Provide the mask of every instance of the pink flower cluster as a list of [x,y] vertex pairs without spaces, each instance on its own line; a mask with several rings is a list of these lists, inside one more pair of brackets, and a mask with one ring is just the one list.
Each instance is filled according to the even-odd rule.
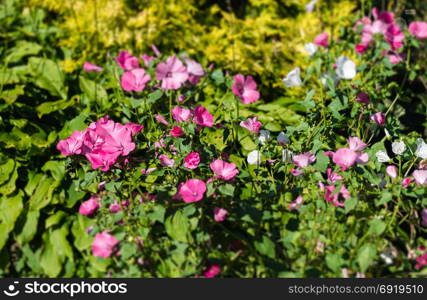
[[[206,184],[204,181],[197,179],[188,179],[185,183],[181,183],[179,186],[178,193],[174,197],[174,199],[181,200],[188,203],[191,202],[195,202],[199,201],[203,198],[206,191]],[[239,172],[234,163],[229,163],[224,161],[220,159],[215,159],[210,165],[211,170],[214,172],[215,176],[211,180],[216,179],[220,179],[226,181],[232,180]],[[200,161],[200,156],[197,152],[192,152],[186,156],[184,160],[184,167],[191,169],[196,169]],[[215,213],[215,218],[219,220],[223,218],[227,215],[227,211],[221,209]]]
[[361,42],[355,48],[356,52],[360,54],[365,53],[374,39],[374,35],[378,34],[384,36],[386,41],[390,46],[392,51],[388,56],[391,62],[394,63],[401,61],[401,55],[396,51],[402,47],[405,36],[399,25],[397,24],[393,13],[385,11],[379,12],[377,8],[373,8],[372,13],[374,20],[372,20],[365,16],[360,20],[356,22],[356,26],[362,25],[362,31]]
[[[356,163],[361,164],[365,164],[368,162],[369,158],[368,154],[361,152],[368,146],[357,137],[348,137],[348,147],[338,149],[336,152],[328,151],[324,153],[326,155],[332,158],[332,160],[336,165],[340,167],[341,171],[345,171],[346,170]],[[341,197],[345,200],[351,197],[351,196],[347,188],[343,185],[337,190],[335,183],[344,179],[340,174],[336,173],[329,167],[327,170],[327,181],[329,185],[326,185],[320,181],[318,182],[320,190],[325,192],[324,197],[326,201],[331,203],[336,206],[343,207],[345,202],[340,202]]]
[[135,144],[132,140],[132,137],[137,134],[144,128],[141,124],[129,123],[122,125],[111,120],[106,116],[90,124],[88,128],[82,131],[75,131],[69,138],[62,140],[57,144],[57,148],[63,156],[68,156],[77,154],[84,155],[90,162],[93,169],[101,168],[102,171],[108,171],[113,164],[115,164],[120,156],[125,156],[135,149]]
[[[205,72],[200,64],[193,60],[186,58],[184,60],[185,64],[175,55],[166,59],[166,61],[158,63],[156,67],[156,79],[161,82],[160,87],[165,90],[178,90],[187,80],[193,84],[197,84],[201,78],[205,75]],[[151,80],[151,76],[140,66],[138,57],[132,55],[127,51],[122,51],[116,58],[117,65],[125,71],[121,77],[121,85],[124,90],[130,92],[140,92],[145,89],[147,83]],[[150,65],[150,63],[156,58],[143,53],[141,57],[143,60],[146,67]],[[99,67],[88,65],[84,68],[93,71],[99,71]],[[159,51],[153,45],[153,50],[158,58],[160,55]]]

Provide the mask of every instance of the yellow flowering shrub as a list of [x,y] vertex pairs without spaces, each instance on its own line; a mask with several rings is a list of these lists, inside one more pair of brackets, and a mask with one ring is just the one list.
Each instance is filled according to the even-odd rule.
[[57,26],[63,30],[65,35],[60,45],[73,49],[72,63],[67,59],[66,66],[69,71],[80,67],[84,61],[101,59],[108,51],[115,51],[119,49],[132,49],[135,54],[146,52],[152,44],[157,45],[160,51],[167,52],[185,51],[206,64],[210,62],[232,71],[258,75],[263,79],[269,78],[278,84],[281,76],[285,75],[295,63],[302,64],[305,56],[302,44],[312,41],[315,36],[323,31],[329,32],[333,37],[338,29],[338,24],[345,25],[355,6],[354,1],[319,1],[312,12],[306,12],[305,7],[309,1],[291,0],[250,0],[246,2],[238,1],[178,0],[158,0],[154,1],[138,0],[29,0],[28,5],[42,7],[54,13]]

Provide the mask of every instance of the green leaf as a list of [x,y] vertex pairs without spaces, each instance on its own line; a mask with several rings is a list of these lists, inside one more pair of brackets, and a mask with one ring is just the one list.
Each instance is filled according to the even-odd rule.
[[9,89],[3,90],[0,94],[0,99],[4,99],[7,104],[11,104],[15,102],[18,98],[19,96],[24,95],[24,86],[22,85],[15,85],[13,89]]
[[42,167],[42,171],[45,172],[50,171],[51,174],[54,179],[59,182],[60,181],[61,181],[65,173],[65,166],[63,161],[52,161],[54,160],[44,163],[46,164]]
[[255,243],[255,247],[258,252],[271,258],[274,259],[276,256],[275,246],[271,239],[266,236],[263,236],[261,241],[256,241]]
[[51,94],[55,96],[59,96],[64,99],[66,99],[67,91],[64,85],[64,75],[62,71],[57,63],[51,60],[45,58],[31,57],[28,64],[30,71],[33,76],[33,82],[38,86],[43,89],[48,90]]
[[34,210],[38,210],[41,209],[49,204],[52,199],[52,194],[55,189],[58,185],[56,181],[49,177],[45,176],[41,181],[35,190],[33,194],[29,200],[29,205],[30,209]]
[[167,233],[170,237],[174,239],[185,243],[189,243],[191,239],[191,236],[189,235],[190,231],[190,224],[188,218],[184,216],[181,212],[182,211],[178,211],[172,216],[170,216],[166,219],[165,224],[165,228]]
[[381,197],[375,199],[375,204],[376,206],[380,206],[387,203],[392,200],[393,196],[392,193],[388,192],[389,191],[384,191],[381,195]]
[[4,196],[11,194],[15,191],[16,187],[16,185],[15,184],[18,177],[18,168],[19,164],[17,163],[16,163],[13,171],[8,181],[4,184],[0,186],[0,195],[6,195]]
[[7,241],[10,233],[13,229],[15,225],[15,223],[23,208],[23,199],[24,193],[20,190],[16,195],[12,197],[2,196],[0,199],[0,249],[2,249]]
[[362,272],[364,272],[370,267],[374,260],[377,254],[377,252],[374,246],[370,244],[365,244],[359,249],[357,257],[357,263],[359,264],[361,273]]
[[88,227],[92,225],[95,221],[91,219],[78,214],[76,219],[73,222],[71,230],[74,238],[74,246],[80,251],[82,251],[90,248],[92,243],[93,239],[86,231]]
[[76,97],[71,98],[70,100],[66,99],[49,102],[45,102],[37,106],[36,108],[38,115],[39,119],[40,118],[44,115],[49,114],[56,111],[63,110],[75,104]]
[[345,107],[342,103],[339,98],[335,98],[328,106],[328,108],[329,110],[336,119],[342,119],[343,117],[339,112],[344,109],[345,109]]
[[315,168],[319,171],[321,172],[325,172],[327,168],[330,161],[329,157],[325,155],[324,156],[324,151],[319,151],[316,156],[316,161],[314,165],[312,166]]
[[8,159],[4,164],[0,165],[0,185],[8,181],[15,167],[15,161],[11,159]]
[[340,272],[341,268],[344,263],[343,258],[337,253],[328,253],[325,258],[326,264],[333,272],[338,273]]
[[79,76],[79,84],[80,88],[85,95],[92,101],[96,103],[101,107],[103,108],[107,108],[111,106],[108,101],[108,96],[106,90],[99,84],[92,80],[88,79],[83,76]]
[[374,219],[369,222],[369,233],[374,234],[377,236],[379,236],[383,233],[386,228],[386,225],[382,220],[378,219]]
[[29,42],[24,40],[21,40],[17,42],[15,47],[9,50],[10,54],[5,58],[5,61],[9,63],[14,63],[18,62],[24,57],[30,55],[35,55],[39,53],[42,48],[39,44],[33,42]]
[[304,107],[305,107],[307,111],[315,107],[316,105],[315,101],[312,100],[313,97],[315,93],[315,90],[311,89],[307,94],[305,99],[298,104],[300,104]]
[[121,259],[126,260],[133,256],[137,253],[137,246],[134,244],[129,244],[127,243],[120,247],[120,249]]
[[148,97],[146,101],[147,104],[152,104],[156,102],[156,101],[162,97],[163,93],[163,91],[159,89],[152,93],[148,95]]
[[350,198],[345,200],[345,213],[349,213],[351,211],[356,207],[357,203],[358,202],[356,197],[350,197]]
[[25,216],[25,222],[20,232],[19,233],[16,237],[17,242],[21,245],[23,245],[29,243],[34,237],[37,231],[37,227],[40,214],[40,212],[39,211],[29,210]]
[[235,187],[233,185],[229,184],[226,184],[219,186],[218,189],[220,193],[226,196],[233,196],[234,194]]
[[212,72],[211,77],[217,84],[219,84],[223,83],[225,79],[224,76],[223,72],[221,70],[217,69],[216,70]]
[[148,214],[148,216],[153,222],[157,221],[161,223],[163,223],[164,222],[165,212],[166,211],[164,207],[159,205],[156,205],[154,208],[154,210]]
[[59,224],[62,219],[67,216],[67,215],[68,214],[63,211],[57,211],[55,214],[47,218],[45,222],[45,228],[48,229],[48,228],[53,226]]

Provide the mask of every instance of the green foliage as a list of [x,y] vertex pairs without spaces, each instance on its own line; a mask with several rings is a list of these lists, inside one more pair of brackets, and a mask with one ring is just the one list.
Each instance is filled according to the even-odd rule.
[[[408,255],[426,243],[426,228],[422,226],[420,213],[427,205],[427,187],[411,183],[406,189],[399,183],[423,163],[415,155],[416,139],[422,137],[425,129],[425,102],[418,93],[425,77],[422,62],[422,41],[407,37],[404,48],[412,51],[404,62],[393,66],[380,55],[388,46],[378,40],[364,56],[355,56],[353,49],[359,34],[352,30],[354,5],[347,1],[322,1],[313,13],[305,13],[303,2],[259,0],[233,6],[214,1],[30,1],[6,0],[0,7],[1,58],[0,81],[0,275],[7,277],[103,277],[109,274],[116,277],[200,277],[209,265],[218,264],[224,277],[334,277],[364,275],[370,277],[395,276],[418,277],[425,274]],[[178,91],[161,91],[152,81],[142,93],[125,93],[120,86],[121,71],[113,59],[119,48],[129,48],[135,55],[146,51],[154,42],[164,54],[145,68],[155,82],[155,65],[176,50],[182,58],[186,53],[202,62],[207,73],[198,85],[185,87]],[[135,150],[108,171],[93,170],[83,156],[61,157],[56,147],[58,142],[107,114],[116,122],[144,124],[144,130],[134,137]],[[346,147],[348,136],[357,136],[367,143],[368,164],[355,164],[344,172],[324,153]],[[213,114],[216,126],[201,129],[191,122],[175,123],[170,117],[170,109],[182,94],[187,98],[179,105],[191,108],[201,104]],[[258,102],[245,106],[231,93],[232,75],[238,72],[255,75],[262,96]],[[319,79],[324,72],[333,72],[332,62],[344,53],[357,63],[359,73],[353,80],[321,83]],[[201,202],[189,203],[174,199],[180,184],[190,178],[200,178],[207,183],[207,191]],[[107,231],[120,242],[110,258],[94,257],[91,248],[95,235]],[[209,164],[226,153],[240,172],[232,181],[215,178]],[[335,36],[328,49],[320,49],[311,59],[303,53],[303,44],[311,41],[322,29]],[[302,170],[301,176],[291,175],[291,169],[296,167],[284,154],[285,149],[297,154],[312,152],[317,160]],[[238,124],[255,115],[272,137],[264,143]],[[325,201],[325,190],[319,189],[319,182],[331,185],[326,173],[329,168],[344,178],[333,186],[332,196],[339,195],[342,206]],[[295,65],[302,68],[303,86],[285,90],[280,80]],[[77,213],[82,202],[96,194],[100,199],[100,208],[91,218]],[[198,169],[190,170],[182,166],[184,157],[194,150],[202,155]],[[88,59],[98,61],[105,71],[97,74],[80,72],[82,62]],[[378,111],[388,112],[386,126],[381,128],[369,120],[370,115]],[[176,168],[163,167],[156,156],[161,153],[175,158]],[[390,143],[399,140],[408,148],[401,156],[391,154]],[[359,90],[368,93],[372,102],[366,106],[354,101]],[[178,139],[170,137],[169,130],[176,125],[182,126],[186,136]],[[246,156],[253,150],[260,151],[261,162],[250,166]],[[228,210],[226,221],[215,221],[214,210],[220,207]],[[388,164],[398,167],[397,179],[383,174]],[[391,160],[385,164],[375,158],[379,150],[388,152]],[[281,131],[291,138],[289,143],[279,144],[276,138]],[[158,113],[172,123],[168,128],[154,120]],[[407,118],[422,115],[421,123],[408,125]],[[304,201],[293,210],[290,204],[300,195]],[[119,204],[120,212],[110,213],[110,204]],[[345,200],[340,190],[345,185],[350,197]],[[156,167],[155,171],[143,176],[140,170]],[[382,258],[389,253],[394,263],[390,265]],[[162,138],[167,147],[158,148],[154,145]],[[213,70],[207,68],[208,62],[216,63]],[[107,50],[112,54],[104,59]]]

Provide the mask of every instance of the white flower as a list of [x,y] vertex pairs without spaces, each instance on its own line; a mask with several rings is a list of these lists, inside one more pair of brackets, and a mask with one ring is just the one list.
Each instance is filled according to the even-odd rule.
[[285,145],[289,143],[290,141],[289,136],[285,135],[282,131],[277,137],[277,140],[280,145]]
[[247,162],[251,165],[259,164],[261,159],[260,156],[260,152],[258,150],[254,150],[250,152],[247,157]]
[[315,4],[319,1],[317,0],[313,0],[311,1],[307,4],[305,8],[306,8],[306,12],[312,12],[314,9]]
[[375,154],[376,156],[378,161],[381,162],[386,162],[390,161],[390,159],[388,155],[385,151],[379,151]]
[[309,54],[311,56],[316,53],[317,49],[318,51],[318,46],[313,43],[306,43],[305,45],[304,43],[304,48],[308,55]]
[[427,144],[420,138],[418,138],[417,141],[417,148],[415,152],[416,156],[422,159],[427,159]]
[[260,144],[264,145],[266,142],[270,140],[270,132],[267,130],[260,130],[260,137],[259,135],[258,139],[260,143]]
[[380,255],[381,259],[385,262],[385,264],[389,265],[393,263],[393,258],[389,256],[385,253],[381,253]]
[[400,142],[393,142],[392,145],[392,152],[397,155],[400,155],[404,153],[406,149],[406,146],[404,142],[402,141],[398,141]]
[[282,161],[286,163],[291,163],[292,161],[293,156],[293,152],[287,149],[283,149],[282,154]]
[[336,73],[339,78],[344,79],[351,79],[355,77],[356,73],[356,67],[355,63],[345,56],[341,56],[336,59],[335,64],[336,62]]
[[385,263],[385,264],[389,265],[393,263],[393,260],[396,256],[395,250],[394,252],[392,248],[386,248],[384,252],[380,254],[380,256],[383,260]]
[[339,80],[337,76],[333,75],[332,75],[328,72],[326,72],[322,74],[320,78],[320,81],[326,88],[327,84],[327,79],[330,78],[333,80],[334,85],[336,85],[337,84]]
[[286,77],[282,80],[286,87],[300,86],[302,83],[300,76],[300,68],[298,67],[288,73]]

